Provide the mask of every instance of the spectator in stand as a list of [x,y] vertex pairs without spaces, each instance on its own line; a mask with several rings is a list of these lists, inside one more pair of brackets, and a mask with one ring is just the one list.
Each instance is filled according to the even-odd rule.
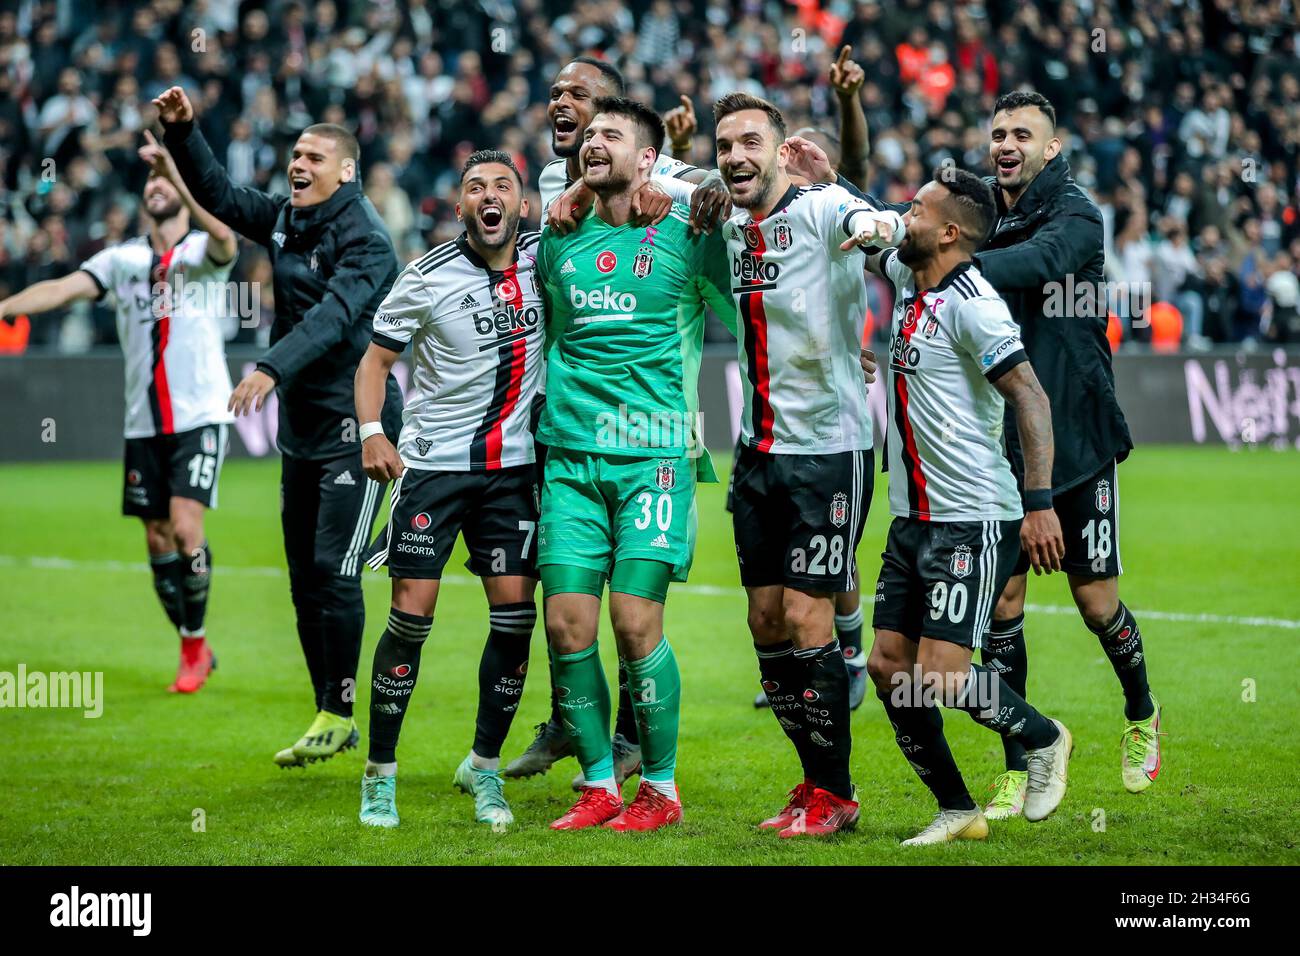
[[1278,253],[1271,263],[1265,285],[1269,300],[1267,339],[1280,344],[1300,341],[1300,323],[1297,318],[1297,306],[1300,299],[1300,282],[1295,273],[1290,255],[1286,251]]
[[[1086,0],[976,0],[952,6],[927,0],[867,0],[761,5],[752,0],[530,0],[454,3],[449,0],[349,3],[332,0],[204,0],[125,4],[33,0],[16,12],[0,8],[0,216],[11,251],[0,277],[0,294],[36,282],[58,240],[43,225],[52,208],[75,247],[102,230],[108,207],[140,194],[131,159],[150,116],[145,95],[178,77],[195,95],[201,129],[220,157],[258,188],[275,190],[295,132],[313,122],[343,122],[361,139],[363,171],[386,162],[412,213],[410,248],[431,247],[453,227],[457,145],[507,146],[531,180],[550,157],[544,110],[550,79],[563,60],[583,52],[603,56],[627,75],[632,93],[665,113],[689,95],[699,113],[703,143],[712,135],[707,103],[738,88],[774,101],[794,127],[835,128],[840,103],[824,78],[841,45],[850,43],[867,76],[857,96],[866,118],[871,151],[867,180],[872,194],[895,202],[910,199],[937,156],[986,174],[985,123],[996,94],[1033,86],[1056,101],[1066,152],[1079,181],[1122,226],[1140,194],[1155,221],[1175,217],[1193,237],[1214,226],[1234,281],[1253,248],[1263,249],[1249,288],[1203,298],[1202,334],[1214,339],[1247,333],[1254,299],[1264,315],[1263,283],[1285,249],[1293,275],[1300,255],[1300,191],[1300,37],[1292,3],[1144,0],[1118,5]],[[244,279],[255,260],[245,249],[233,278]],[[1178,295],[1198,291],[1207,278],[1189,275]],[[43,333],[60,339],[55,320],[41,323]],[[72,177],[69,163],[79,155],[88,162]],[[1243,291],[1248,312],[1237,316],[1237,291]]]

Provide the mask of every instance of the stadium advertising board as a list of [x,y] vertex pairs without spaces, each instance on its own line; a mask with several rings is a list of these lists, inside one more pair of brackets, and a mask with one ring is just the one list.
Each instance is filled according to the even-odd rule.
[[[1282,449],[1300,449],[1300,352],[1277,349],[1250,353],[1221,352],[1198,355],[1120,355],[1114,360],[1117,390],[1136,444],[1191,444]],[[7,411],[0,461],[112,460],[121,456],[122,364],[119,355],[107,354],[82,356],[33,355],[0,361],[0,393]],[[739,366],[729,351],[715,350],[704,357],[700,379],[700,406],[706,444],[715,451],[733,446],[743,405]],[[274,395],[261,412],[239,419],[232,431],[231,455],[260,457],[274,452],[277,408]],[[871,403],[877,423],[884,420],[885,395],[879,383],[871,387]],[[229,359],[232,380],[239,381],[255,360],[239,355]],[[394,370],[404,389],[408,367],[400,362]]]

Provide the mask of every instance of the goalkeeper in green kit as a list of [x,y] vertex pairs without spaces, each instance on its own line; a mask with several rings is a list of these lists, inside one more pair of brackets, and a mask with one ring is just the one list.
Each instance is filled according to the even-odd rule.
[[[649,831],[681,820],[682,810],[674,779],[681,686],[676,660],[663,630],[664,604],[670,581],[684,581],[692,560],[695,532],[695,481],[717,481],[698,431],[697,381],[707,306],[711,306],[734,331],[735,315],[725,243],[720,233],[694,235],[684,206],[676,205],[659,226],[632,227],[632,195],[649,177],[665,134],[663,122],[648,106],[621,98],[599,99],[579,153],[583,180],[596,197],[595,204],[568,236],[547,229],[539,244],[537,268],[547,306],[547,400],[537,436],[547,447],[537,555],[546,603],[546,622],[560,709],[586,782],[578,802],[550,827],[570,831],[600,825],[617,830]],[[611,623],[628,676],[642,750],[642,780],[634,801],[625,808],[615,782],[610,737],[611,699],[596,645],[601,599],[608,582]]]

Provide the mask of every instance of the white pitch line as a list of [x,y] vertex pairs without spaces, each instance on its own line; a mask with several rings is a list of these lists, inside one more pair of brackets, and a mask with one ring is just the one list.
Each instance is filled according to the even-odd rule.
[[[0,567],[24,567],[47,570],[119,572],[142,573],[151,571],[148,563],[107,560],[87,561],[51,556],[20,556],[0,554]],[[1183,623],[1200,623],[1293,630],[1300,630],[1300,620],[1253,616],[1234,616],[1131,608],[1136,615],[1146,619]],[[287,572],[284,568],[270,567],[220,565],[217,570],[219,576],[270,578],[287,578]],[[714,597],[740,597],[743,589],[699,584],[673,584],[671,592]],[[1053,615],[1078,616],[1078,610],[1072,606],[1026,604],[1025,611]],[[442,581],[457,586],[478,585],[478,579],[470,575],[444,574]],[[363,583],[382,584],[388,581],[387,576],[369,573],[362,576]]]

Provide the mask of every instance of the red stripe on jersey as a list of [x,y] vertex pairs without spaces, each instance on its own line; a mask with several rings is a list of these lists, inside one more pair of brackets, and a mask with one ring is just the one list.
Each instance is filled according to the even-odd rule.
[[[153,372],[154,385],[161,422],[161,434],[174,434],[174,418],[165,363],[165,354],[169,338],[170,318],[170,304],[167,314],[162,315],[158,321],[157,347]],[[166,293],[169,304],[172,292],[167,275],[175,252],[174,248],[168,250],[160,259],[154,278],[155,283],[167,283]]]
[[[918,517],[922,520],[929,520],[930,507],[927,490],[927,484],[910,419],[908,390],[905,375],[900,373],[895,376],[897,387],[897,394],[902,412],[901,419],[905,447],[911,460],[911,472],[909,476],[916,494]],[[910,324],[904,321],[902,331],[905,343],[909,343],[913,333],[920,323],[924,294],[922,290],[918,295],[911,309]]]
[[[526,339],[519,339],[512,344],[510,359],[510,375],[503,402],[496,419],[485,439],[486,451],[486,470],[500,470],[504,436],[504,426],[518,402],[522,389],[522,383],[526,366],[527,344]],[[503,281],[509,281],[515,292],[508,303],[515,309],[523,309],[523,292],[517,276],[517,265],[512,265],[503,272]]]
[[[748,338],[752,348],[749,361],[751,382],[757,407],[751,426],[755,429],[756,450],[764,452],[769,451],[773,443],[774,411],[771,404],[768,344],[768,330],[762,291],[742,292],[745,308],[744,313],[749,325],[751,334]],[[744,231],[752,230],[757,243],[751,253],[760,261],[766,250],[761,231],[755,222]]]

